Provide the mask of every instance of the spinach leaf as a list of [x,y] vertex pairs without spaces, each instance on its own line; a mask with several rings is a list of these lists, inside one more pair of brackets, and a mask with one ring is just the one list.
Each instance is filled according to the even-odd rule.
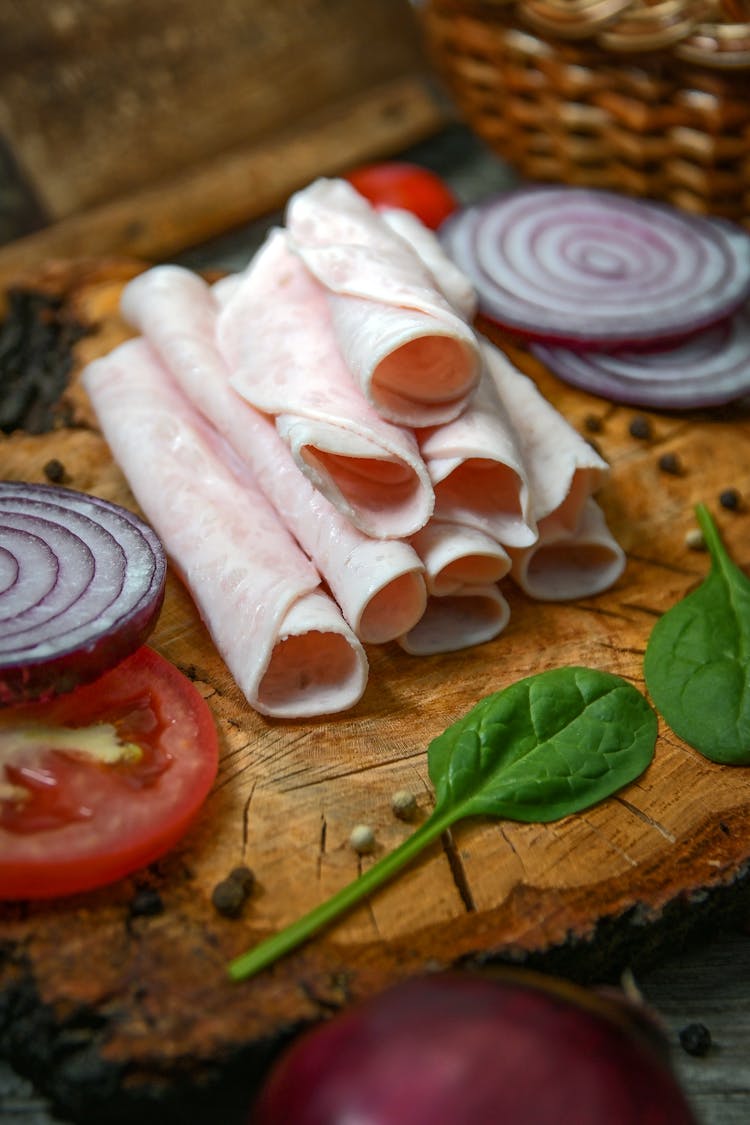
[[641,694],[626,681],[611,674],[580,667],[564,667],[524,679],[485,699],[433,741],[428,750],[429,775],[435,787],[437,808],[451,807],[455,819],[476,815],[544,823],[577,812],[608,796],[640,774],[652,758],[656,735],[656,717]]
[[646,685],[656,708],[676,734],[710,760],[724,764],[750,764],[750,581],[729,557],[715,524],[705,506],[697,505],[696,515],[711,557],[710,573],[700,586],[665,613],[652,630],[645,653],[644,666]]
[[327,901],[229,964],[229,975],[237,981],[258,972],[323,928],[377,889],[457,821],[470,816],[502,817],[524,821],[548,821],[560,818],[597,803],[640,775],[652,760],[657,734],[657,717],[640,691],[616,675],[580,667],[566,667],[534,675],[482,699],[469,713],[432,741],[428,749],[428,770],[435,789],[435,806],[429,817],[397,847]]

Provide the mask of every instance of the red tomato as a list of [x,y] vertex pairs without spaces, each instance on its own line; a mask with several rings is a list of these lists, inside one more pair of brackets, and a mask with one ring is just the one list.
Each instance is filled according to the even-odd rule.
[[346,178],[356,190],[376,207],[398,207],[412,212],[417,215],[426,226],[435,229],[458,207],[458,202],[443,180],[435,173],[418,165],[401,162],[385,162],[361,167],[349,173]]
[[[110,883],[158,858],[174,845],[186,831],[212,787],[218,764],[218,735],[211,711],[192,683],[172,664],[145,645],[97,680],[48,703],[7,708],[0,713],[0,899],[46,898],[74,893]],[[114,747],[121,760],[106,762],[92,755],[92,745]],[[132,761],[121,752],[122,744],[133,745]]]

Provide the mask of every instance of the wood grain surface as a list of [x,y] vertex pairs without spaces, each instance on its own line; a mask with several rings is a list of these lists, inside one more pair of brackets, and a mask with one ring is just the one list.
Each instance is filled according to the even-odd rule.
[[[6,905],[0,909],[0,1046],[24,1065],[77,1121],[200,1120],[220,1081],[227,1122],[234,1119],[236,1081],[246,1090],[281,1044],[300,1027],[406,974],[468,961],[528,961],[584,980],[614,979],[625,965],[647,965],[656,953],[746,908],[750,831],[750,771],[708,763],[662,725],[654,763],[642,778],[596,808],[547,826],[477,821],[459,826],[367,904],[259,977],[239,985],[227,981],[226,961],[337,890],[373,860],[356,856],[347,842],[353,824],[365,822],[377,833],[376,858],[399,843],[410,829],[390,813],[390,796],[399,787],[415,791],[422,817],[432,807],[425,752],[428,741],[481,697],[525,675],[565,664],[585,664],[621,674],[643,689],[642,656],[650,630],[659,615],[706,576],[709,556],[686,545],[697,500],[710,506],[733,558],[750,567],[750,418],[743,408],[701,416],[646,415],[651,436],[637,439],[629,429],[635,413],[569,389],[510,349],[572,423],[594,440],[612,465],[612,477],[599,499],[629,559],[625,574],[609,593],[568,604],[535,603],[504,582],[512,610],[510,624],[497,641],[462,653],[417,660],[394,646],[369,648],[371,677],[364,699],[351,712],[319,722],[273,722],[254,713],[240,695],[178,580],[170,575],[164,611],[151,643],[190,677],[209,701],[222,737],[220,776],[198,823],[175,851],[149,869],[100,892],[45,904]],[[135,507],[75,378],[68,392],[67,425],[46,436],[13,433],[0,442],[0,473],[7,478],[43,480],[43,466],[52,455],[64,464],[67,484]],[[110,348],[126,332],[115,315],[120,286],[140,266],[130,262],[58,264],[34,281],[66,293],[66,308],[90,330],[77,346],[77,366]],[[240,861],[252,866],[258,883],[241,919],[221,918],[210,902],[215,883]],[[163,910],[142,916],[134,907],[144,886],[158,894]],[[747,500],[735,512],[720,508],[717,496],[731,485]],[[675,452],[684,468],[678,476],[659,470],[659,455]]]

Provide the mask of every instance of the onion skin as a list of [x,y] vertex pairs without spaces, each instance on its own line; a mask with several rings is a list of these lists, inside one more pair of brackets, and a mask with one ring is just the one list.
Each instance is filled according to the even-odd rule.
[[356,1005],[299,1037],[277,1060],[250,1115],[248,1125],[698,1125],[647,1019],[624,1002],[537,974],[511,970],[490,975],[450,972],[410,979]]

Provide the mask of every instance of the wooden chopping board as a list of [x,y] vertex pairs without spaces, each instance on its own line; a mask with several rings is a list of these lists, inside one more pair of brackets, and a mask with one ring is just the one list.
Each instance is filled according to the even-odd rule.
[[[0,906],[0,1048],[51,1092],[68,1115],[84,1121],[200,1121],[210,1112],[231,1123],[274,1051],[299,1028],[405,975],[463,962],[524,961],[582,979],[603,980],[745,907],[750,855],[750,770],[708,763],[662,725],[654,763],[641,779],[594,809],[547,826],[475,821],[459,826],[387,887],[333,928],[251,981],[233,985],[226,977],[226,962],[354,879],[371,858],[358,858],[347,843],[352,826],[365,822],[377,832],[376,860],[412,830],[390,812],[390,796],[402,787],[417,793],[421,817],[432,807],[425,752],[428,742],[484,695],[532,673],[567,664],[585,664],[623,675],[643,690],[642,657],[656,618],[705,577],[709,556],[686,546],[695,501],[707,503],[736,562],[750,568],[750,418],[745,408],[702,415],[647,415],[651,436],[635,438],[629,429],[636,412],[569,389],[513,349],[513,357],[536,376],[543,392],[586,436],[592,436],[613,467],[611,481],[599,496],[610,525],[629,556],[625,575],[607,594],[573,603],[535,604],[507,583],[511,622],[497,641],[461,653],[416,660],[393,645],[369,648],[371,676],[364,698],[351,712],[319,722],[280,722],[254,714],[235,686],[179,581],[170,574],[165,606],[151,644],[193,679],[212,707],[223,743],[219,778],[200,819],[178,848],[153,867],[100,892],[49,903]],[[65,425],[40,437],[17,432],[0,440],[0,472],[4,478],[44,481],[44,465],[53,457],[63,463],[67,485],[137,507],[99,432],[75,374],[66,398]],[[75,348],[76,370],[127,334],[115,311],[122,283],[142,266],[120,261],[54,264],[30,281],[64,297],[64,311],[88,329]],[[210,903],[214,885],[240,862],[252,867],[258,883],[241,919],[222,918]],[[144,915],[133,908],[143,887],[158,893],[163,911]],[[684,470],[677,476],[660,471],[657,459],[668,450],[677,454]],[[745,499],[736,512],[720,508],[717,496],[731,486]]]

